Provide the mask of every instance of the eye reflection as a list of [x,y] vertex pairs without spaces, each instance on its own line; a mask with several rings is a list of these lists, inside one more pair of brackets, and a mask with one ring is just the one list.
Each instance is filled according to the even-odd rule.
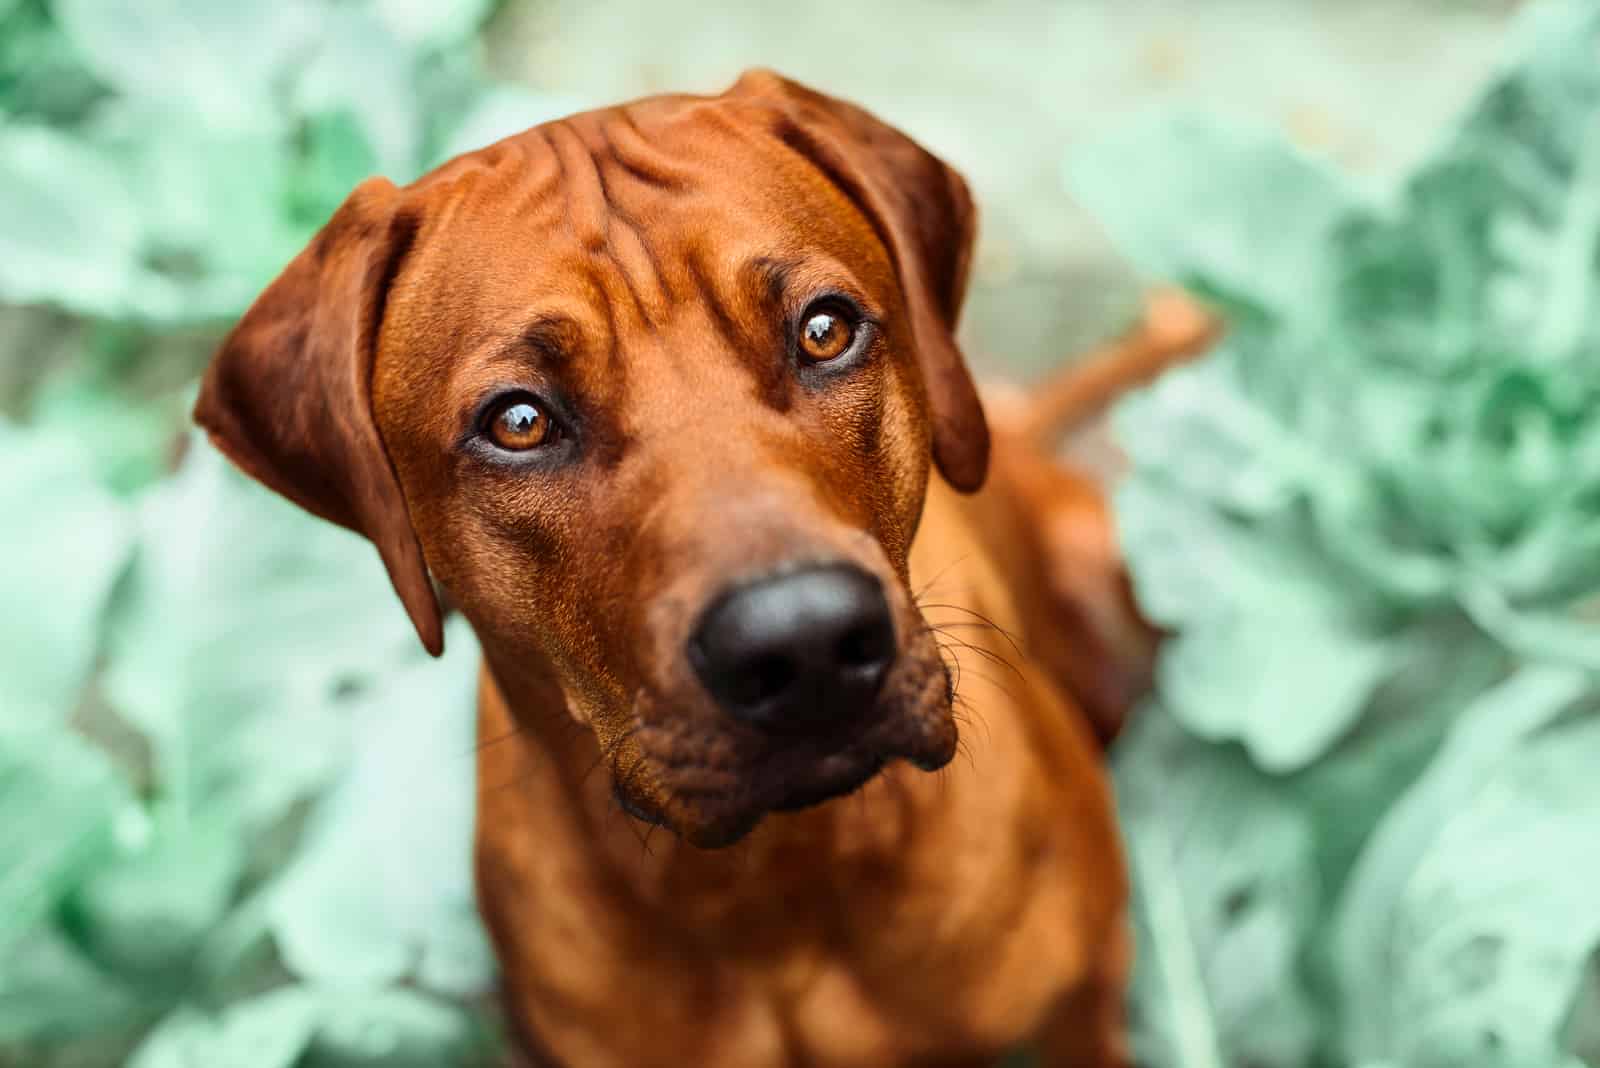
[[848,350],[854,337],[854,327],[845,318],[831,310],[818,310],[809,314],[802,325],[800,339],[800,350],[805,357],[816,362],[824,362],[836,358]]
[[489,420],[487,429],[490,437],[498,447],[511,451],[525,451],[548,443],[554,439],[554,423],[546,413],[530,399],[525,397],[512,399],[498,407]]

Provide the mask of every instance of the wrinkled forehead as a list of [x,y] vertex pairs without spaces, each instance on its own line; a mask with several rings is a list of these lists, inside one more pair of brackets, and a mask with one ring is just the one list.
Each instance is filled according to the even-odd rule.
[[664,329],[687,310],[733,319],[750,316],[788,291],[839,289],[872,305],[894,298],[894,274],[888,255],[865,215],[841,188],[770,130],[770,119],[753,105],[720,99],[657,98],[549,123],[453,161],[411,188],[420,218],[419,236],[390,302],[426,302],[426,312],[404,317],[437,333],[422,343],[467,351],[550,325],[580,332],[600,347],[616,347],[632,332]]

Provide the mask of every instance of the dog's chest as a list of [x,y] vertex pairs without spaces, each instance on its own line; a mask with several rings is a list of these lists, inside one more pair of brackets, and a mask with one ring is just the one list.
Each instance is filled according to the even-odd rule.
[[[962,836],[966,845],[952,848],[917,838],[920,796],[904,796],[907,785],[926,782],[908,771],[905,781],[891,775],[841,806],[855,817],[830,831],[788,829],[767,855],[730,860],[720,879],[701,879],[692,891],[662,876],[645,899],[606,891],[599,873],[567,868],[560,879],[549,878],[557,859],[548,851],[531,858],[544,877],[527,880],[508,923],[495,925],[515,1007],[562,1064],[637,1068],[694,1063],[739,1066],[886,1066],[914,1063],[935,1052],[970,1051],[979,1060],[1017,1043],[1081,968],[1078,908],[1065,845],[1030,846],[1014,832],[999,833],[998,813],[975,815],[997,833]],[[949,802],[983,778],[971,764],[928,795]]]

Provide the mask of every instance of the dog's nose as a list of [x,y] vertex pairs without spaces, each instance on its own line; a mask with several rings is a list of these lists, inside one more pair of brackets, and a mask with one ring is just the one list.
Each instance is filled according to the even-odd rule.
[[703,615],[690,641],[689,656],[698,676],[725,711],[738,718],[774,730],[805,730],[845,720],[869,712],[897,650],[890,606],[876,577],[852,565],[826,565],[785,573],[744,585],[718,598]]

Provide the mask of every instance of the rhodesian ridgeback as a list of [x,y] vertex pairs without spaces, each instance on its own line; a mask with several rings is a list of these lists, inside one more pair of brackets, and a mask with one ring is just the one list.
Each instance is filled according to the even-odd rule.
[[1152,638],[1133,612],[1097,484],[1051,459],[1051,434],[1188,344],[1167,339],[1075,372],[1028,400],[995,405],[994,435],[954,337],[974,243],[975,207],[958,173],[861,109],[758,71],[717,97],[660,96],[550,122],[453,160],[403,189],[377,177],[361,184],[231,331],[204,379],[195,417],[239,467],[310,511],[372,539],[426,648],[441,650],[441,597],[470,621],[482,643],[476,875],[517,1045],[530,1062],[579,1068],[986,1065],[1026,1045],[1049,1067],[1123,1065],[1127,889],[1101,746],[1148,671]]

